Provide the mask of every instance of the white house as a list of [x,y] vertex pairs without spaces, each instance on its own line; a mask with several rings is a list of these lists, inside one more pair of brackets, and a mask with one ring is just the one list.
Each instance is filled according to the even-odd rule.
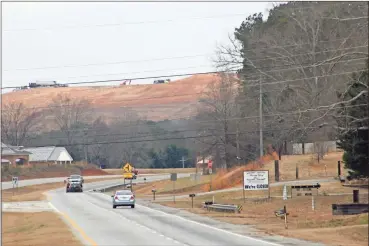
[[74,160],[73,159],[66,149],[66,148],[62,147],[48,146],[44,147],[42,147],[26,148],[22,149],[24,150],[31,153],[29,157],[29,161],[30,163],[35,162],[45,162],[49,163],[51,162],[57,164],[63,164],[70,163]]

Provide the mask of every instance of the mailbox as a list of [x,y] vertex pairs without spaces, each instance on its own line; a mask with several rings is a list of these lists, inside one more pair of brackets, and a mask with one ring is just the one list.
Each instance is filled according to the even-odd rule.
[[195,197],[195,194],[189,194],[189,197]]

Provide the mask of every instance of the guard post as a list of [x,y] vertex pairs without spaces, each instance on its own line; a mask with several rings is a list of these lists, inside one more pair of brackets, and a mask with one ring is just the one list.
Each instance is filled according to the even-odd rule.
[[171,173],[171,177],[170,178],[173,183],[173,201],[175,204],[175,183],[177,179],[177,173]]

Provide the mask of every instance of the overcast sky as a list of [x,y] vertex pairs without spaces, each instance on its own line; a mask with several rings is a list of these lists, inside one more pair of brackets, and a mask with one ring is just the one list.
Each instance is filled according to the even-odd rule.
[[[256,12],[267,14],[267,9],[272,7],[272,3],[262,2],[224,3],[215,2],[201,3],[119,3],[115,2],[99,3],[70,3],[66,2],[46,3],[2,2],[2,39],[3,62],[2,87],[27,85],[29,82],[53,80],[61,83],[168,75],[214,71],[212,59],[217,44],[226,44],[229,35],[247,16]],[[151,83],[155,79],[131,82],[133,83]],[[118,84],[120,82],[111,82],[103,85]]]

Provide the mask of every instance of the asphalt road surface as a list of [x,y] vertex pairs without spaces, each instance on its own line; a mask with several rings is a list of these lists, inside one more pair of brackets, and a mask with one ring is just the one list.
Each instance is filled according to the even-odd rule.
[[[76,236],[87,245],[115,246],[126,245],[134,246],[155,245],[161,246],[172,245],[189,245],[194,246],[217,245],[229,245],[233,246],[240,245],[260,246],[281,245],[316,245],[314,244],[297,242],[290,244],[272,242],[231,232],[218,227],[211,226],[170,213],[165,212],[142,205],[138,201],[134,209],[122,207],[115,209],[112,208],[111,197],[105,194],[95,192],[73,193],[66,193],[63,188],[47,192],[48,199],[52,207],[63,216],[62,217],[73,230]],[[103,184],[91,183],[86,185],[85,190],[89,190],[99,188]]]
[[[18,187],[28,186],[33,185],[43,184],[50,183],[62,182],[68,177],[58,177],[54,178],[49,178],[33,179],[23,180],[19,180]],[[93,179],[110,178],[118,178],[123,176],[121,175],[104,175],[102,176],[84,176],[84,179],[87,180]],[[13,188],[13,186],[12,181],[9,181],[5,182],[1,182],[2,190]]]
[[[42,184],[51,183],[62,182],[67,178],[65,177],[59,177],[55,178],[49,178],[35,179],[23,180],[19,180],[18,187],[19,187]],[[142,174],[138,176],[137,180],[141,180],[143,183],[143,178],[145,178],[146,176],[147,181],[153,181],[165,179],[170,177],[170,174],[146,174],[144,175]],[[102,176],[84,176],[85,181],[86,180],[96,179],[107,178],[122,178],[122,175],[104,175]],[[8,181],[6,182],[1,182],[2,190],[13,188],[13,186],[12,181]],[[113,184],[117,183],[117,181],[111,180],[107,181],[103,181],[107,184]],[[188,177],[191,175],[189,174],[178,174],[177,178],[182,177]]]

